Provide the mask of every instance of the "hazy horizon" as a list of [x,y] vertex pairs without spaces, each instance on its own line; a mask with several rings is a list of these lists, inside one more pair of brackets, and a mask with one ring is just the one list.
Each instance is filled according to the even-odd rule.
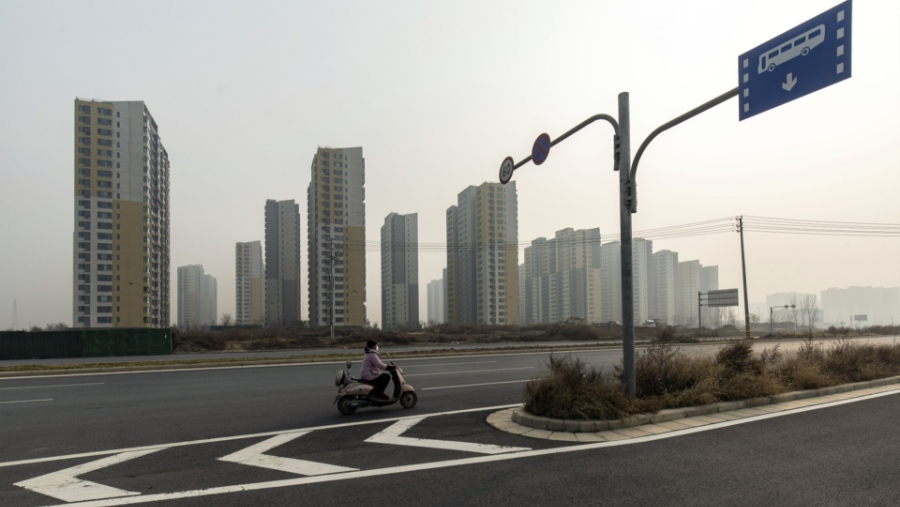
[[[759,1],[750,7],[712,0],[669,2],[506,2],[411,3],[223,2],[9,1],[0,4],[0,57],[6,79],[0,80],[0,162],[6,182],[0,189],[0,224],[5,247],[0,252],[0,330],[10,327],[15,299],[20,328],[72,320],[73,104],[75,97],[146,102],[171,160],[171,318],[176,322],[176,267],[197,263],[218,280],[218,314],[234,313],[234,243],[264,240],[264,201],[293,199],[301,206],[304,319],[306,315],[306,191],[317,146],[362,147],[366,165],[367,314],[370,322],[381,322],[379,232],[387,213],[418,213],[419,258],[420,320],[427,320],[426,285],[446,266],[445,212],[465,187],[495,180],[503,157],[525,158],[536,136],[546,131],[553,139],[595,113],[617,114],[617,94],[630,92],[633,158],[641,141],[656,127],[738,85],[737,56],[839,3],[833,0]],[[739,123],[735,98],[659,136],[644,154],[638,174],[638,213],[632,216],[634,232],[739,216],[900,225],[900,4],[891,1],[857,0],[853,3],[853,78]],[[612,171],[612,130],[600,121],[553,148],[546,163],[516,170],[520,253],[533,240],[565,228],[600,229],[604,244],[619,233],[618,174]],[[900,237],[782,234],[748,230],[745,237],[749,300],[756,303],[777,292],[819,293],[831,287],[900,287]],[[738,234],[723,233],[653,240],[654,250],[677,250],[679,258],[719,266],[719,288],[742,288]]]

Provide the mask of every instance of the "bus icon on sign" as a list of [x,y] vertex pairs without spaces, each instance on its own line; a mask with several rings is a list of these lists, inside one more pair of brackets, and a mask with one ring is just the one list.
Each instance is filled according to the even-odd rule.
[[803,34],[774,48],[763,53],[759,58],[759,62],[758,73],[761,74],[767,71],[772,72],[780,65],[798,56],[805,56],[814,48],[825,41],[825,25],[821,24]]

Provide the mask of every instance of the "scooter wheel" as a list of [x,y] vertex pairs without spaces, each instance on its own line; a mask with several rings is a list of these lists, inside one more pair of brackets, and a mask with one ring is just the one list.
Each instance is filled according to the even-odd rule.
[[341,414],[346,415],[351,415],[355,412],[357,407],[352,404],[353,400],[353,396],[344,396],[339,399],[337,405],[339,410]]
[[406,409],[412,408],[416,405],[417,401],[417,396],[415,392],[411,391],[407,391],[402,393],[399,400],[402,407]]

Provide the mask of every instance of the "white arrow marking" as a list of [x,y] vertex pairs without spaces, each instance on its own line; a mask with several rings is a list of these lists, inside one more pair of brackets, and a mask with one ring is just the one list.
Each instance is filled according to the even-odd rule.
[[792,77],[792,73],[788,73],[786,77],[786,82],[782,84],[782,88],[787,91],[790,92],[797,83],[797,78]]
[[359,469],[332,465],[304,460],[271,456],[264,453],[274,448],[293,440],[310,432],[311,431],[301,431],[293,433],[281,434],[221,458],[218,460],[272,469],[300,475],[311,476],[354,471]]
[[496,445],[414,438],[400,436],[406,431],[416,424],[422,421],[425,417],[403,420],[397,422],[381,432],[367,439],[366,442],[396,445],[452,450],[485,454],[498,454],[525,451],[531,450],[529,448],[500,446]]
[[68,502],[96,500],[118,497],[141,495],[141,493],[124,490],[77,478],[77,476],[149,454],[158,451],[159,449],[146,450],[125,452],[41,476],[16,483],[14,485]]

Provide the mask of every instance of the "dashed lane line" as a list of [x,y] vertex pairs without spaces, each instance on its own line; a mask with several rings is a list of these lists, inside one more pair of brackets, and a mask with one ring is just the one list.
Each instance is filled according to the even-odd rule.
[[0,404],[14,404],[23,403],[44,402],[48,402],[53,401],[52,397],[51,399],[40,399],[26,400],[6,401],[0,402]]

